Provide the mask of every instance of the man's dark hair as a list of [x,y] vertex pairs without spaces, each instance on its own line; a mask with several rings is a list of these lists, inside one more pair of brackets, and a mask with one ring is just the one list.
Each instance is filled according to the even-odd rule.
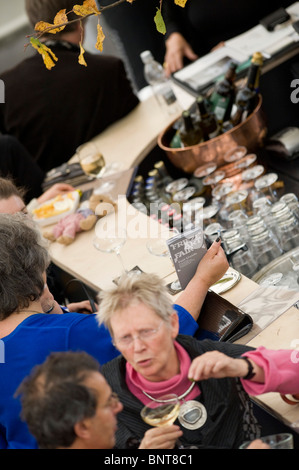
[[67,448],[71,446],[76,437],[74,429],[75,424],[85,418],[94,416],[97,405],[97,398],[95,392],[84,385],[84,381],[91,372],[99,372],[99,364],[95,359],[85,352],[59,352],[50,354],[44,363],[35,367],[29,376],[25,379],[17,390],[16,395],[21,395],[22,409],[22,417],[27,424],[29,430],[37,441],[39,448],[48,449]]
[[[26,11],[28,16],[29,20],[33,27],[40,21],[49,22],[47,23],[53,24],[54,19],[57,13],[62,9],[66,9],[66,13],[70,12],[75,4],[80,3],[75,0],[25,0]],[[66,26],[62,31],[55,34],[47,33],[46,32],[45,36],[58,39],[62,34],[73,31],[77,28],[76,23],[71,24]],[[73,13],[68,15],[68,20],[78,19],[77,15]]]
[[23,200],[24,200],[25,194],[26,192],[24,188],[18,187],[15,184],[12,179],[0,177],[0,199],[8,199],[12,196],[16,196]]

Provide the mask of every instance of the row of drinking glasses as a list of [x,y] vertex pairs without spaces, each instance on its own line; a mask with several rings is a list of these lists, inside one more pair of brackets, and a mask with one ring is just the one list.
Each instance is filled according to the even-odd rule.
[[[219,223],[210,224],[205,230],[206,237],[212,242],[221,231],[225,250],[230,256],[230,260],[233,267],[245,275],[250,278],[260,269],[284,253],[289,251],[299,246],[299,205],[297,197],[293,194],[289,193],[280,198],[280,200],[272,204],[268,198],[264,197],[256,200],[253,205],[254,215],[249,217],[244,210],[235,210],[228,214],[229,229],[225,228]],[[237,248],[242,246],[242,250]]]

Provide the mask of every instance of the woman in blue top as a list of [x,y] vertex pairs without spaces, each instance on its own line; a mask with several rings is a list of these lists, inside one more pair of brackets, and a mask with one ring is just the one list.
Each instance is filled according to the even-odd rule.
[[[0,375],[1,379],[0,394],[0,448],[37,448],[36,440],[29,433],[26,424],[21,421],[20,416],[21,406],[19,400],[14,395],[19,385],[35,365],[43,362],[51,351],[85,351],[94,356],[102,365],[119,354],[112,344],[110,335],[106,327],[98,325],[95,314],[85,315],[77,313],[50,314],[42,313],[49,304],[49,292],[46,285],[46,271],[49,261],[48,253],[32,221],[23,214],[0,214],[0,353]],[[214,243],[200,264],[195,275],[179,298],[175,307],[179,314],[180,322],[180,332],[193,335],[198,327],[196,321],[209,286],[222,276],[228,267],[225,255],[219,243]]]

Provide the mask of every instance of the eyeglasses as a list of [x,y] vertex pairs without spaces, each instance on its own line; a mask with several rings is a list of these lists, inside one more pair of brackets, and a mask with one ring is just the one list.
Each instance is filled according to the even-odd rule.
[[112,392],[106,403],[103,407],[104,408],[108,408],[108,407],[113,409],[118,405],[120,400],[119,399],[118,395],[114,392]]
[[161,327],[164,322],[162,319],[161,321],[157,328],[149,328],[140,330],[140,332],[136,335],[135,336],[129,335],[124,336],[120,338],[114,339],[113,343],[115,344],[113,345],[123,348],[127,348],[131,346],[132,346],[134,340],[137,339],[143,342],[145,342],[149,340],[155,336],[157,334]]
[[28,210],[26,206],[24,205],[25,206],[21,208],[19,212],[25,215],[28,215]]

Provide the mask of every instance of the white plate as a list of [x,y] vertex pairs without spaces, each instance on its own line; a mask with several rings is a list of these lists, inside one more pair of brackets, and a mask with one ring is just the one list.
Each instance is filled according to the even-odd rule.
[[[71,214],[75,212],[79,204],[80,196],[78,191],[74,191],[69,193],[65,194],[47,201],[36,208],[32,212],[33,220],[37,222],[41,226],[51,225],[56,223],[60,220],[66,216]],[[37,217],[36,211],[49,206],[50,209],[51,204],[55,205],[55,209],[58,212],[54,215],[47,217]]]
[[211,286],[209,290],[210,290],[218,294],[224,293],[225,292],[229,290],[233,287],[239,282],[241,278],[241,274],[237,272],[229,271],[224,274],[221,279]]

